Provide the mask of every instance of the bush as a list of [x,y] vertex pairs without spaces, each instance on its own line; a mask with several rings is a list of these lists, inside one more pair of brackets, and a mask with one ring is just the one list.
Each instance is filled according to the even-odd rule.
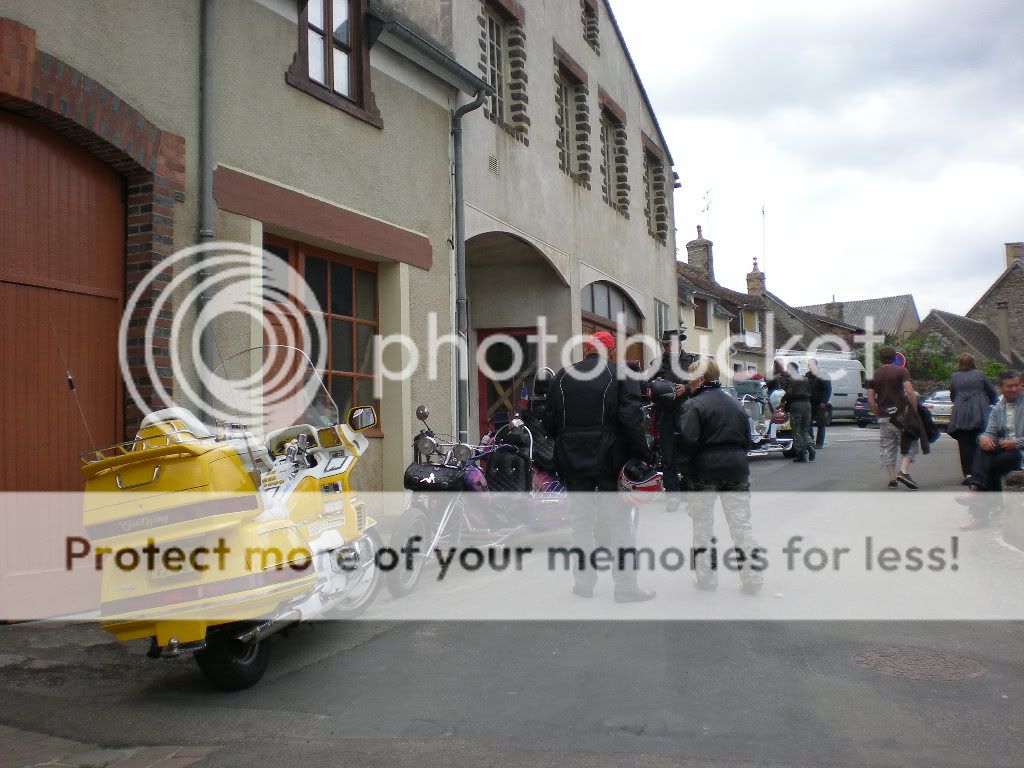
[[986,377],[995,380],[1003,372],[1007,370],[1007,366],[1000,362],[994,360],[987,363],[982,369],[982,370]]

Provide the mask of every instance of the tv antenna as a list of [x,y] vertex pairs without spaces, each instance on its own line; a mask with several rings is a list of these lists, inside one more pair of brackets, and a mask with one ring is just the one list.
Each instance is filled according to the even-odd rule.
[[712,189],[708,188],[702,197],[702,201],[705,206],[701,209],[700,213],[705,216],[705,228],[710,234],[711,230],[710,224],[712,200],[711,195]]
[[766,213],[764,204],[762,204],[761,212],[762,216],[762,260],[761,258],[762,271],[764,271],[766,266]]

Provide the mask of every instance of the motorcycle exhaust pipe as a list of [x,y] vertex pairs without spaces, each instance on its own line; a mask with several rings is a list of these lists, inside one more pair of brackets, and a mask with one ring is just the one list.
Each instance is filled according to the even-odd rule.
[[251,644],[263,640],[297,622],[301,619],[301,615],[298,610],[293,610],[276,619],[271,619],[256,626],[237,636],[235,639],[244,644]]

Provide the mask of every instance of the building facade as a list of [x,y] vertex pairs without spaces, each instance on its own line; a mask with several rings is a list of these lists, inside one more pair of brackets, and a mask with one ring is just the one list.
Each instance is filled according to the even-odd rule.
[[[5,216],[0,248],[4,358],[19,361],[4,371],[2,425],[16,434],[42,430],[63,447],[58,475],[34,473],[47,446],[3,469],[2,489],[77,489],[77,455],[92,444],[104,446],[130,437],[144,411],[159,405],[158,384],[177,401],[203,389],[195,346],[199,307],[187,304],[188,286],[177,288],[149,338],[142,335],[149,303],[168,291],[175,272],[153,273],[164,258],[196,244],[229,241],[259,248],[294,268],[320,301],[328,336],[323,378],[341,408],[375,398],[371,348],[373,337],[403,334],[426,352],[431,337],[455,333],[455,259],[451,129],[453,110],[485,92],[485,106],[464,116],[464,166],[471,361],[482,343],[498,365],[515,351],[486,339],[501,333],[519,345],[525,362],[507,376],[487,378],[471,363],[471,436],[483,431],[489,417],[516,404],[540,357],[527,338],[542,318],[559,343],[549,348],[548,364],[557,369],[559,345],[584,332],[617,326],[657,336],[677,323],[672,158],[608,5],[602,0],[569,3],[400,0],[195,0],[172,3],[144,0],[130,6],[108,0],[34,3],[0,0],[0,208]],[[425,361],[410,377],[379,382],[380,427],[356,480],[363,488],[397,488],[409,457],[415,404],[428,404],[441,430],[454,422],[454,354],[442,345],[430,375]],[[219,358],[264,342],[265,319],[231,315],[211,322],[212,349]],[[128,396],[118,370],[117,323],[135,286],[156,276],[128,329],[127,355],[142,403]],[[384,362],[393,370],[410,361],[408,350],[389,346]],[[65,371],[74,371],[84,422],[68,394]],[[144,369],[145,346],[152,346],[155,371]],[[655,356],[633,345],[635,360]]]
[[[572,337],[599,329],[615,330],[619,316],[625,329],[658,337],[665,329],[677,327],[672,157],[608,4],[602,0],[575,0],[557,3],[518,0],[451,0],[451,36],[455,58],[493,86],[495,92],[484,104],[482,118],[467,123],[465,141],[467,261],[472,343],[480,345],[499,332],[518,339],[525,364],[506,378],[492,381],[473,370],[471,424],[478,430],[518,398],[538,364],[538,349],[526,339],[544,316],[548,331],[560,340],[548,348],[546,364],[555,369],[564,364],[559,351]],[[632,344],[627,356],[645,363],[659,354]],[[506,342],[489,348],[496,362],[510,354]]]
[[[5,359],[19,360],[18,375],[5,365],[3,426],[15,435],[41,429],[61,445],[59,468],[34,455],[4,466],[3,490],[78,489],[78,454],[93,445],[107,445],[130,437],[145,408],[160,406],[153,387],[161,383],[177,400],[199,386],[194,350],[197,308],[174,299],[157,320],[157,332],[145,343],[141,335],[150,299],[143,300],[128,332],[128,359],[144,403],[136,404],[123,388],[117,362],[119,317],[134,287],[167,256],[201,242],[230,241],[266,249],[295,268],[319,299],[327,332],[324,380],[342,411],[356,402],[374,401],[373,336],[402,333],[426,347],[426,326],[415,314],[424,306],[450,307],[452,277],[451,109],[485,84],[423,35],[367,12],[365,0],[312,0],[302,7],[288,0],[215,0],[212,20],[203,14],[207,3],[117,2],[0,3],[0,120],[4,149],[0,156],[0,210],[5,211],[0,253]],[[451,370],[444,360],[438,376],[383,382],[374,447],[356,479],[365,487],[395,487],[409,457],[414,403],[430,401],[442,422],[451,418]],[[264,342],[264,322],[237,314],[216,318],[211,331],[220,358]],[[64,371],[74,372],[85,423],[68,393]],[[154,346],[158,382],[143,368],[144,343]],[[167,272],[152,284],[153,300],[168,290],[175,273]],[[212,54],[203,68],[203,21],[211,25]],[[452,333],[451,312],[441,311],[439,333]],[[204,222],[203,196],[212,200]]]

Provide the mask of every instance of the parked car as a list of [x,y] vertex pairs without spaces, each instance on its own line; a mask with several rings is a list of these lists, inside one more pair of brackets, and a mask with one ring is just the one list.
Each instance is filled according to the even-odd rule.
[[941,427],[949,424],[952,410],[952,402],[950,390],[937,390],[922,401],[923,406],[931,413],[932,419],[936,425]]
[[865,427],[871,424],[877,424],[878,420],[877,416],[870,413],[868,403],[867,395],[860,395],[857,398],[854,408],[854,417],[859,427]]

